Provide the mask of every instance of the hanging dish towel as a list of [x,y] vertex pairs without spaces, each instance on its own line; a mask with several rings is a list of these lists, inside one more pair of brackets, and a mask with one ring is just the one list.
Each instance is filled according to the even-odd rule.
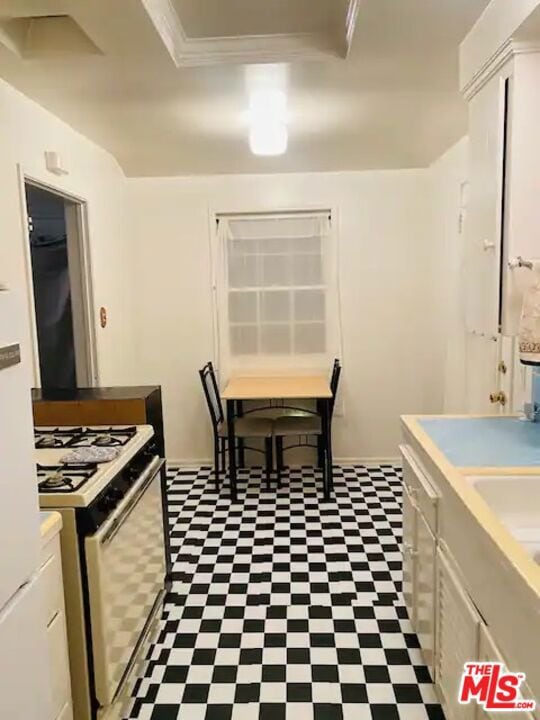
[[519,335],[519,343],[520,359],[523,364],[530,365],[540,365],[540,272],[538,264],[535,263],[533,269],[533,279],[529,288],[525,291],[523,305]]

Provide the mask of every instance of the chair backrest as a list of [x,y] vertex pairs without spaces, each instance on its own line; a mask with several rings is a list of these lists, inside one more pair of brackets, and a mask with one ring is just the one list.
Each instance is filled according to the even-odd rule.
[[331,409],[332,414],[334,409],[338,389],[341,372],[341,367],[339,359],[336,358],[333,366],[330,384],[331,392],[332,390]]
[[214,430],[224,421],[224,415],[219,390],[212,362],[208,362],[199,372],[212,423]]

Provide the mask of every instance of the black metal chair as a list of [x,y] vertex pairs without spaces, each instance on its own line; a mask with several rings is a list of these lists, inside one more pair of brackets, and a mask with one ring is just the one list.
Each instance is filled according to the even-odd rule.
[[[217,381],[212,363],[208,362],[199,372],[210,416],[213,434],[214,446],[214,469],[216,489],[219,490],[220,482],[220,468],[225,473],[226,465],[226,458],[228,446],[228,430],[223,410]],[[273,465],[273,423],[270,419],[251,417],[237,417],[234,422],[235,430],[235,437],[242,440],[246,438],[257,438],[264,439],[265,451],[252,447],[245,448],[255,452],[263,452],[265,456],[266,482],[269,490]]]
[[[323,466],[326,449],[321,416],[318,414],[309,416],[303,416],[283,417],[276,420],[274,424],[274,434],[276,445],[276,456],[278,484],[280,485],[282,471],[284,467],[284,452],[295,447],[312,447],[317,449],[319,467]],[[330,405],[330,421],[333,414],[341,371],[340,360],[336,358],[333,365],[330,386],[332,394]],[[284,447],[284,439],[289,437],[306,438],[305,442],[300,441]],[[316,444],[310,444],[309,439],[316,437]]]

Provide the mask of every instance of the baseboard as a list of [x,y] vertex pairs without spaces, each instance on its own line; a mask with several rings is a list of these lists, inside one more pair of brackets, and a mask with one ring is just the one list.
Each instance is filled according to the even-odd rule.
[[167,467],[172,468],[196,468],[204,466],[209,467],[207,466],[213,467],[213,460],[209,458],[189,459],[175,459],[167,458]]
[[[401,459],[398,457],[368,457],[346,458],[338,457],[333,459],[336,465],[349,466],[355,466],[359,465],[369,467],[383,465],[401,466]],[[169,468],[183,468],[187,469],[213,465],[213,461],[209,458],[203,458],[201,459],[168,459],[167,464]]]
[[401,466],[401,459],[398,457],[372,457],[344,458],[340,457],[338,458],[334,458],[334,462],[336,465],[351,466],[361,465],[370,467],[371,466],[386,465]]

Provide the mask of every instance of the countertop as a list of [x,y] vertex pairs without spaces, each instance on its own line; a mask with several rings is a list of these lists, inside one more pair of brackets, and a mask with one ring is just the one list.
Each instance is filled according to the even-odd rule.
[[64,401],[68,402],[88,400],[111,400],[144,399],[161,390],[161,386],[157,385],[151,386],[123,386],[101,387],[94,387],[67,389],[50,389],[50,390],[35,388],[32,389],[32,402]]
[[450,462],[456,467],[474,470],[517,468],[540,473],[540,423],[535,423],[512,416],[470,417],[453,417],[437,416],[417,419],[419,424]]
[[[536,465],[490,466],[486,465],[458,466],[448,457],[459,454],[455,438],[459,435],[470,453],[476,444],[464,438],[463,431],[468,428],[479,443],[479,452],[466,458],[480,464],[483,453],[488,453],[483,439],[479,439],[484,429],[488,435],[495,430],[500,442],[514,453],[517,449],[526,453],[527,461],[532,459],[530,439],[525,422],[522,430],[517,428],[518,417],[470,416],[402,416],[402,423],[406,433],[410,434],[423,450],[485,531],[536,594],[540,597],[540,567],[510,533],[467,479],[467,475],[509,475],[540,474],[540,462]],[[511,440],[503,438],[505,426],[515,428],[510,434]],[[532,430],[535,434],[538,430],[535,425]],[[493,423],[501,423],[500,428]]]
[[62,527],[62,518],[60,513],[52,511],[40,511],[40,528],[42,543],[43,547],[57,534],[59,533]]

